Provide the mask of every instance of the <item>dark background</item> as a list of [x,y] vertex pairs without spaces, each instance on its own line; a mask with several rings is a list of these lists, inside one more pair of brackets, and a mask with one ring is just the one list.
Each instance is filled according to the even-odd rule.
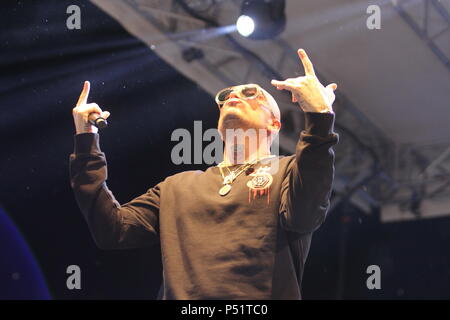
[[[170,134],[177,128],[193,129],[194,120],[203,120],[203,130],[216,126],[218,113],[212,97],[168,65],[141,42],[128,34],[119,24],[88,1],[8,1],[1,3],[0,36],[0,205],[21,233],[39,265],[53,299],[152,299],[156,297],[161,279],[161,265],[159,248],[122,251],[102,251],[96,248],[74,199],[69,182],[68,158],[73,148],[74,127],[71,112],[81,91],[84,79],[92,81],[89,102],[97,102],[102,109],[110,111],[109,128],[101,132],[101,146],[108,159],[108,185],[119,202],[124,203],[139,195],[169,175],[189,169],[205,169],[205,166],[174,166],[170,159],[170,152],[175,143],[170,141]],[[303,293],[305,299],[326,298],[369,299],[450,298],[449,218],[445,218],[386,224],[380,224],[377,209],[369,217],[345,202],[331,213],[326,223],[315,235],[304,275]],[[21,269],[14,257],[15,247],[0,243],[0,298],[40,298],[26,291],[28,278],[13,276],[14,268]],[[73,264],[80,266],[82,271],[82,290],[68,290],[66,286],[66,267]],[[382,289],[370,291],[366,286],[366,268],[374,263],[382,269]],[[72,4],[80,5],[82,14],[82,30],[66,29],[66,8]],[[5,288],[23,288],[9,292]]]

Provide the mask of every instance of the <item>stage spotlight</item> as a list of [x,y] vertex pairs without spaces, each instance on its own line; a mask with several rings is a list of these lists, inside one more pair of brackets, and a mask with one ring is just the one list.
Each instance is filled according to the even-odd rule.
[[244,0],[241,7],[241,14],[237,20],[236,25],[237,30],[241,35],[252,39],[261,40],[273,38],[279,34],[284,30],[286,24],[285,7],[285,0]]
[[250,35],[254,32],[255,24],[252,18],[248,16],[244,15],[242,15],[237,19],[236,26],[238,31],[241,35],[246,37]]

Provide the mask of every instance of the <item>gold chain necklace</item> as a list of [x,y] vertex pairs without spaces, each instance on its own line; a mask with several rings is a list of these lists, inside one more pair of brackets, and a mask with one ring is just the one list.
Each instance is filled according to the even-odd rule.
[[229,193],[231,189],[231,185],[238,176],[252,166],[257,162],[264,159],[269,158],[276,157],[273,155],[258,159],[259,158],[257,158],[252,161],[248,163],[245,163],[240,166],[236,169],[232,171],[227,167],[226,167],[229,172],[229,174],[225,176],[222,169],[223,163],[222,161],[218,166],[223,179],[224,179],[223,182],[222,186],[219,190],[219,195],[224,196]]

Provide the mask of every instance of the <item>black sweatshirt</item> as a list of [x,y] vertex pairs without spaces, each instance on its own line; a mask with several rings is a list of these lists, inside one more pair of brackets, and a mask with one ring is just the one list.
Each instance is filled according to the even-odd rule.
[[[295,155],[262,160],[253,166],[254,172],[250,170],[238,176],[227,195],[221,196],[218,192],[224,180],[217,165],[203,171],[186,171],[168,177],[142,195],[121,206],[106,185],[107,169],[105,154],[99,148],[99,134],[89,133],[75,135],[75,151],[70,156],[70,172],[71,184],[78,204],[87,222],[96,244],[103,249],[122,249],[149,246],[157,243],[161,246],[163,269],[162,299],[301,299],[300,289],[304,264],[308,254],[312,234],[324,221],[328,209],[334,174],[334,153],[332,147],[338,140],[338,135],[333,132],[334,113],[305,113],[305,130],[301,132]],[[278,159],[278,170],[273,170],[274,164]]]

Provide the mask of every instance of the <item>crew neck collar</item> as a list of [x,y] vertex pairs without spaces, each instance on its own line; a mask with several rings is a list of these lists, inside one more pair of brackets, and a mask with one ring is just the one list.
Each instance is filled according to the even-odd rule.
[[223,161],[216,166],[219,167],[227,167],[242,166],[247,164],[252,163],[252,165],[257,163],[261,161],[276,157],[275,155],[268,155],[270,156],[261,157],[263,158],[258,158],[252,161],[248,162],[240,163],[236,164],[226,165],[223,163]]

